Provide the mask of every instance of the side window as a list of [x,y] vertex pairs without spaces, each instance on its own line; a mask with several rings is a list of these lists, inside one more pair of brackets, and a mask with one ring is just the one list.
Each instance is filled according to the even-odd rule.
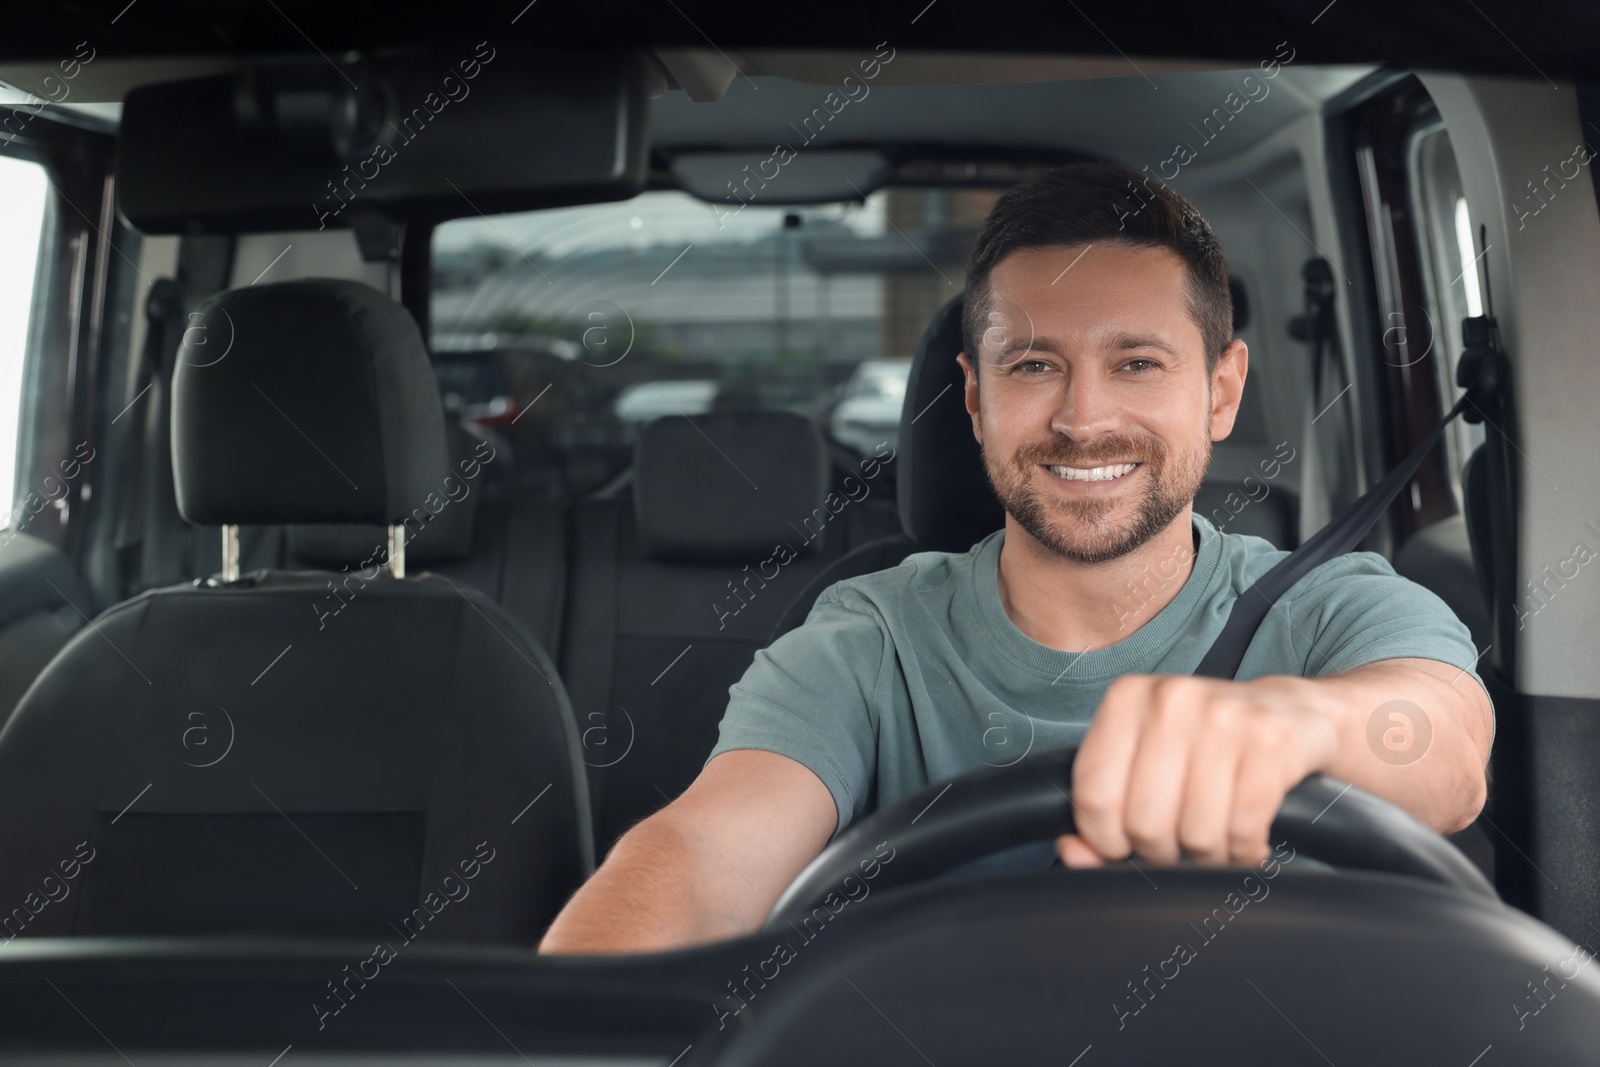
[[[1454,384],[1455,366],[1462,349],[1461,319],[1483,314],[1482,269],[1476,223],[1464,195],[1460,175],[1446,128],[1437,122],[1416,130],[1408,154],[1409,185],[1416,200],[1413,211],[1426,283],[1432,342],[1442,350],[1435,362],[1442,379],[1440,386],[1447,407],[1457,402],[1463,391]],[[1446,440],[1453,489],[1459,507],[1462,501],[1461,474],[1467,459],[1484,439],[1484,427],[1457,419],[1451,426]]]
[[43,168],[34,162],[0,155],[0,507],[0,529],[16,525],[18,516],[14,507],[16,491],[15,481],[24,374],[24,357],[29,332],[45,210],[49,188]]

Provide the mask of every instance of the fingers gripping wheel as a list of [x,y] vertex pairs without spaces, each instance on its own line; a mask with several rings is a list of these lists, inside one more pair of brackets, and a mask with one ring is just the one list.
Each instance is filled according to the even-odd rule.
[[[874,888],[891,888],[923,881],[1002,849],[1076,832],[1070,795],[1075,748],[1032,756],[1006,768],[985,768],[905,798],[854,825],[832,843],[796,879],[778,901],[766,925],[770,929],[803,917],[841,886],[844,879],[884,859],[879,849],[886,842],[893,850],[893,863],[881,863]],[[1315,774],[1289,792],[1271,828],[1272,841],[1287,841],[1297,852],[1337,867],[1406,875],[1449,885],[1497,901],[1493,887],[1461,852],[1408,813],[1364,791]]]

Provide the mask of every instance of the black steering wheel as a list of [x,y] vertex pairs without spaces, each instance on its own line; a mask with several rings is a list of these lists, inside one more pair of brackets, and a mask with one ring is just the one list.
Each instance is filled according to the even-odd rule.
[[[1075,832],[1071,800],[1071,771],[1078,749],[1068,748],[1027,758],[1005,768],[984,768],[909,796],[848,828],[798,876],[778,901],[766,925],[770,929],[804,917],[831,894],[840,892],[845,878],[874,868],[874,889],[886,889],[922,881],[999,850]],[[1287,841],[1297,852],[1337,867],[1409,875],[1451,886],[1499,902],[1495,889],[1459,850],[1407,812],[1366,792],[1321,775],[1311,775],[1288,793],[1271,829],[1271,841]],[[891,863],[878,850],[886,841],[893,850]]]

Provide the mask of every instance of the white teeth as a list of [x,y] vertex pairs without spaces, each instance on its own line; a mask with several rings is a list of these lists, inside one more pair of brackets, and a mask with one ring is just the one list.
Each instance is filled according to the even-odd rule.
[[1125,464],[1085,469],[1057,465],[1049,468],[1056,476],[1065,480],[1093,482],[1113,480],[1132,472],[1138,464]]

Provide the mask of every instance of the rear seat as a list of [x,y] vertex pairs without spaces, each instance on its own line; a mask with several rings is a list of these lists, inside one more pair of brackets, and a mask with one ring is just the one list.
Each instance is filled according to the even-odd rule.
[[741,676],[791,600],[850,545],[848,511],[859,509],[856,520],[893,506],[882,463],[874,461],[848,483],[849,497],[830,490],[828,453],[814,425],[798,415],[769,411],[735,411],[695,417],[661,418],[644,429],[638,445],[632,499],[587,501],[574,508],[569,534],[573,552],[561,667],[584,738],[600,850],[688,786],[710,753],[731,685]]

